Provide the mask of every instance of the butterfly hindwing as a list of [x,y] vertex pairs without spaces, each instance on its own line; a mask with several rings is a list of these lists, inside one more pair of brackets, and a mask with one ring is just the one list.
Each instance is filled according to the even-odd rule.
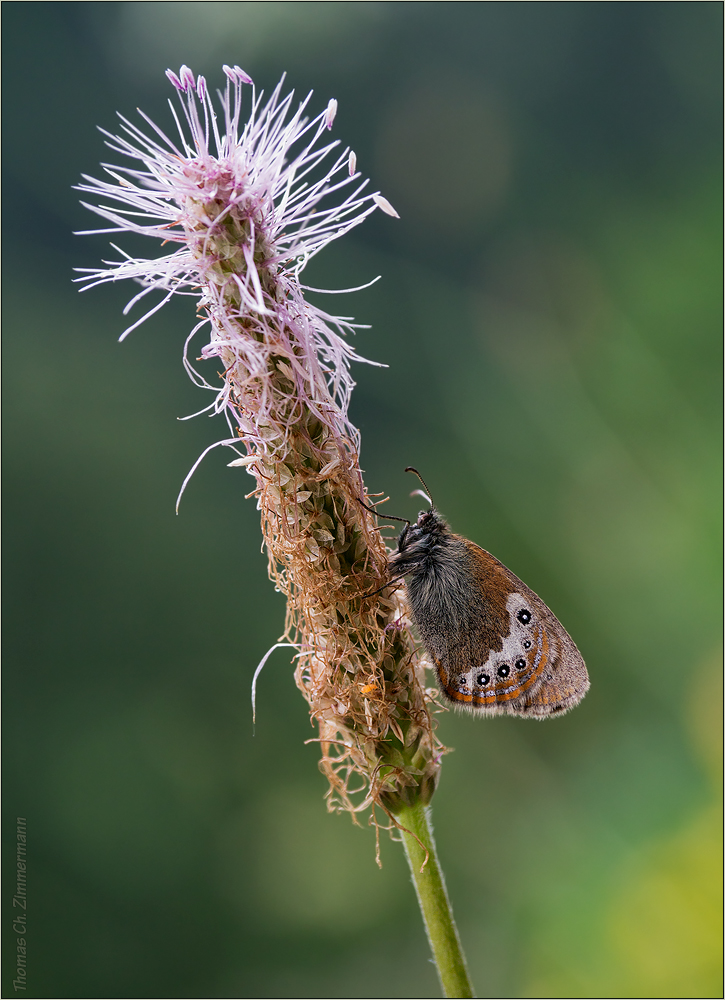
[[442,689],[452,702],[477,714],[508,714],[541,717],[564,711],[578,702],[588,688],[586,669],[576,647],[562,626],[541,599],[492,555],[464,539],[468,551],[472,590],[483,596],[475,611],[434,659]]

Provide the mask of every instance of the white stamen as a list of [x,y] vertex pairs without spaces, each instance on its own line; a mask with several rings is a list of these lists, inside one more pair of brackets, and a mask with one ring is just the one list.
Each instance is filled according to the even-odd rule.
[[292,643],[275,643],[267,652],[262,659],[257,667],[253,676],[251,692],[251,697],[253,713],[253,723],[256,723],[256,686],[257,680],[270,655],[278,648],[292,648],[299,649],[299,645]]
[[385,213],[395,218],[400,218],[400,216],[388,200],[379,194],[375,194],[372,196],[376,205]]

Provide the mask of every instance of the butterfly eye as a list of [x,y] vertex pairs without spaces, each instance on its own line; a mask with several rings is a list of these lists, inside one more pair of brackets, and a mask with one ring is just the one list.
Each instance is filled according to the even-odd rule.
[[524,658],[520,658],[515,661],[515,666],[517,670],[523,670],[526,666],[526,661]]
[[522,624],[526,625],[530,622],[531,618],[531,613],[528,609],[524,608],[518,612],[516,617]]
[[501,664],[497,669],[497,673],[500,677],[504,678],[508,676],[510,672],[510,667],[506,664]]
[[525,640],[523,643],[523,647],[528,650],[531,646],[531,642],[529,640]]
[[487,685],[490,681],[490,676],[485,673],[481,673],[476,677],[476,681],[479,686],[483,686]]

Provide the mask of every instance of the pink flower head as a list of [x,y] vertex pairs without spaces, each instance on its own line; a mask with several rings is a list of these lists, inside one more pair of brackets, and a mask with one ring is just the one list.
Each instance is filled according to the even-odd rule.
[[347,406],[352,385],[348,362],[360,359],[345,338],[356,327],[349,318],[332,316],[304,300],[300,276],[307,262],[324,247],[363,221],[374,210],[394,211],[378,192],[366,193],[367,182],[354,172],[355,154],[321,138],[332,127],[337,105],[334,100],[311,121],[305,115],[311,93],[294,109],[292,92],[282,97],[283,77],[266,102],[243,69],[224,66],[227,83],[216,107],[204,81],[184,65],[177,74],[166,71],[181,104],[181,116],[170,102],[177,135],[171,139],[141,111],[145,130],[121,116],[122,134],[103,132],[110,148],[132,162],[130,166],[105,166],[106,180],[86,176],[78,189],[93,196],[97,203],[84,205],[113,225],[95,233],[137,232],[176,246],[171,252],[147,259],[127,256],[85,273],[86,287],[130,277],[144,287],[127,305],[126,312],[146,296],[159,291],[163,297],[122,333],[122,339],[177,293],[196,297],[202,318],[186,341],[207,327],[210,341],[200,351],[202,358],[221,356],[227,373],[242,365],[245,374],[212,387],[184,354],[184,362],[193,381],[217,395],[208,409],[224,411],[235,435],[269,451],[275,433],[259,434],[261,426],[272,419],[271,401],[263,384],[254,386],[254,406],[244,396],[251,379],[269,372],[270,355],[281,356],[297,391],[338,434],[357,444],[358,433],[347,421]]

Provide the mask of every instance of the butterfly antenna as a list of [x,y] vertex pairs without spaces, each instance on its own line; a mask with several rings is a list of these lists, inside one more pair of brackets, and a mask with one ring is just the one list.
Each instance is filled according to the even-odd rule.
[[375,508],[367,505],[359,498],[356,498],[363,508],[381,518],[400,521],[406,524],[410,529],[410,523],[409,519],[402,518],[378,512]]
[[426,497],[431,505],[432,509],[434,506],[433,502],[430,498],[430,491],[425,482],[423,478],[418,471],[418,470],[413,467],[406,467],[404,471],[414,473],[418,478],[422,484],[425,489],[428,496]]

